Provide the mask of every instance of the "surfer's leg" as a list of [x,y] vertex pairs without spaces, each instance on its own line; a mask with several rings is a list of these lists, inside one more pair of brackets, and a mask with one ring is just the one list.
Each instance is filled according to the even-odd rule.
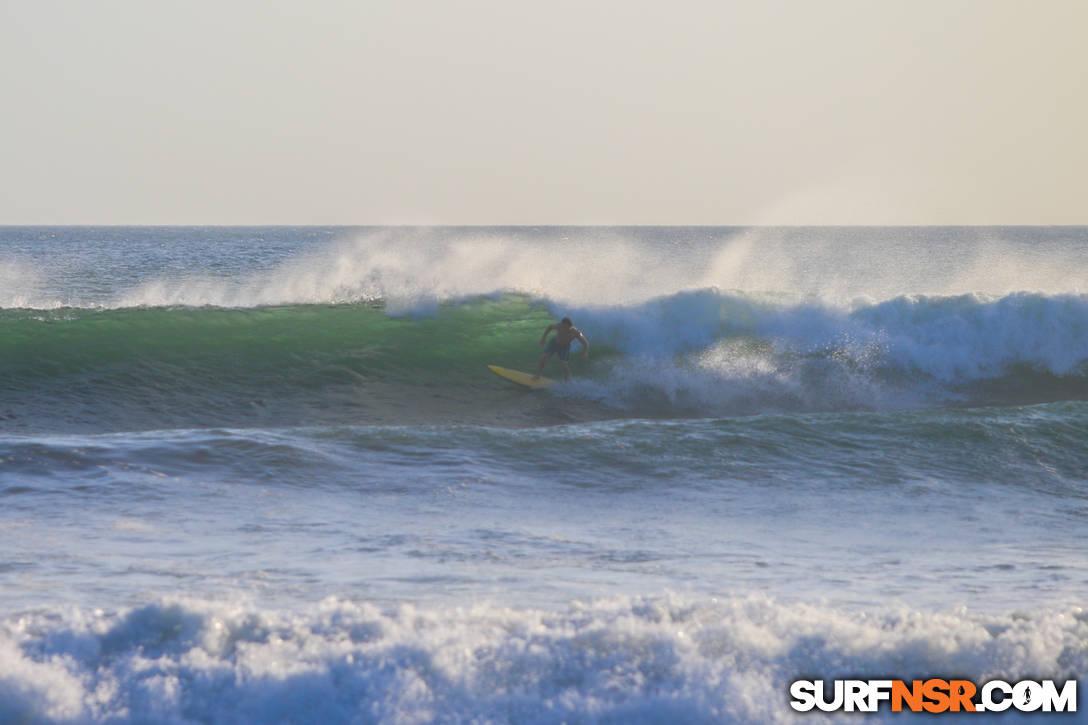
[[541,376],[546,363],[551,355],[551,352],[546,352],[541,358],[539,364],[537,373],[533,376],[532,380],[538,380]]
[[562,366],[564,373],[564,380],[570,380],[570,374],[569,367],[567,362],[569,358],[570,347],[569,342],[565,347],[557,346],[556,352]]

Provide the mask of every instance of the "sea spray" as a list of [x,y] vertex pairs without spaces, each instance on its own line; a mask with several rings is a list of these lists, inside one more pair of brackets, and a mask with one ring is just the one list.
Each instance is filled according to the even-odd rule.
[[159,228],[72,228],[8,228],[6,247],[0,250],[0,278],[7,284],[0,302],[5,307],[255,306],[430,299],[439,303],[478,295],[517,292],[575,306],[630,305],[679,292],[711,288],[745,293],[782,293],[842,305],[862,296],[876,302],[906,295],[954,296],[965,294],[1000,296],[1023,291],[1048,295],[1088,293],[1088,249],[1075,228],[889,228],[855,227],[742,228],[568,227],[462,228]]

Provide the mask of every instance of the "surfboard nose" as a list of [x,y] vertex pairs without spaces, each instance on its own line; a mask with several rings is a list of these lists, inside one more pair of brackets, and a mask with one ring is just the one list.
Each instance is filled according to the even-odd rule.
[[487,365],[488,369],[501,377],[528,388],[542,388],[547,387],[556,381],[545,377],[534,378],[531,374],[521,371],[505,368],[495,365]]

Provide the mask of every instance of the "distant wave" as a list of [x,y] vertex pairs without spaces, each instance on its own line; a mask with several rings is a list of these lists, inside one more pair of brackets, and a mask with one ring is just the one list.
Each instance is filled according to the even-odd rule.
[[[54,723],[230,722],[238,724],[276,722],[407,722],[556,723],[562,722],[701,723],[801,722],[788,708],[788,684],[799,676],[924,678],[952,673],[970,679],[1077,678],[1088,669],[1085,618],[1079,609],[985,615],[960,612],[930,612],[894,607],[856,613],[827,606],[783,603],[757,595],[707,600],[670,596],[577,603],[560,612],[481,604],[466,608],[380,607],[330,599],[300,611],[271,611],[243,601],[174,600],[151,603],[115,614],[80,609],[22,614],[0,624],[0,722]],[[867,721],[900,723],[905,715],[886,711]],[[857,717],[841,714],[829,721],[852,722]]]
[[1073,400],[1088,398],[1088,295],[915,296],[837,306],[823,301],[707,290],[678,293],[632,305],[573,307],[512,294],[477,297],[404,314],[383,303],[244,308],[176,307],[109,309],[5,310],[0,315],[0,390],[6,391],[12,415],[63,416],[156,411],[168,424],[238,424],[240,410],[254,413],[289,399],[298,413],[288,423],[329,420],[320,411],[347,404],[367,422],[396,422],[396,411],[435,402],[427,392],[440,387],[450,404],[442,415],[452,420],[472,409],[466,420],[484,422],[481,408],[517,405],[497,394],[509,390],[485,373],[486,363],[533,369],[539,350],[535,342],[553,315],[571,314],[592,341],[592,363],[575,360],[577,383],[555,394],[608,409],[650,415],[730,415],[770,412]]

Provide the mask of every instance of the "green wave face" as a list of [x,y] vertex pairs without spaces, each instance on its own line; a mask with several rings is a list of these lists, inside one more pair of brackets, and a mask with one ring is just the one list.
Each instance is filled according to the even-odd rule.
[[0,344],[6,374],[50,376],[148,361],[169,364],[227,363],[236,373],[293,363],[311,364],[338,357],[357,361],[352,367],[362,374],[369,368],[395,371],[441,369],[479,353],[484,347],[513,352],[550,319],[545,312],[531,308],[526,300],[507,299],[440,308],[433,317],[391,317],[380,305],[297,306],[238,309],[208,308],[141,308],[98,311],[74,308],[55,311],[4,311]]
[[426,317],[391,317],[381,305],[300,306],[235,309],[209,308],[146,308],[115,310],[4,311],[0,328],[0,389],[9,405],[4,427],[31,430],[60,426],[73,430],[216,426],[335,424],[502,420],[504,406],[520,419],[525,407],[509,400],[514,392],[485,369],[490,362],[531,370],[539,356],[539,334],[553,318],[524,297],[506,297],[442,306]]

